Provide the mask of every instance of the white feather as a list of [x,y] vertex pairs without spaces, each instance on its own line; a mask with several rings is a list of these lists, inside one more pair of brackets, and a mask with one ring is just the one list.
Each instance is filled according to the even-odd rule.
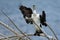
[[32,18],[37,25],[39,25],[39,29],[34,23],[34,25],[36,29],[36,30],[40,30],[40,19],[39,21],[40,17],[39,19],[39,14],[37,14],[36,10],[33,10],[33,13],[31,18]]

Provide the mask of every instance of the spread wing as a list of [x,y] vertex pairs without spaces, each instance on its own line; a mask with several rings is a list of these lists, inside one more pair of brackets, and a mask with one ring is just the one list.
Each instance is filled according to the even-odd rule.
[[32,21],[30,19],[26,19],[26,17],[31,18],[32,13],[33,13],[31,8],[27,8],[26,6],[21,5],[19,8],[20,12],[21,11],[26,22],[27,23],[31,23],[32,25]]
[[46,21],[46,15],[45,11],[42,11],[42,15],[40,15],[40,22],[42,25],[47,26]]
[[46,15],[45,11],[42,11],[42,16],[43,22],[46,22]]
[[23,15],[24,16],[31,17],[32,11],[32,9],[30,8],[24,7],[26,6],[21,5],[19,9],[20,9]]

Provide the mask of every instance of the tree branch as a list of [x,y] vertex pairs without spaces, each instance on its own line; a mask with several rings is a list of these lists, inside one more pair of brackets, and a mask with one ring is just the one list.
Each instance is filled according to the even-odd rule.
[[21,35],[22,34],[28,38],[30,40],[31,40],[28,36],[23,33],[18,27],[10,18],[9,16],[8,16],[1,10],[3,13],[11,22],[17,29],[20,33],[21,31]]
[[[7,38],[19,38],[16,36],[10,36]],[[35,36],[32,34],[26,34],[29,36]],[[26,37],[22,34],[20,34],[21,37]],[[0,40],[3,39],[7,39],[5,36],[4,38],[0,38]]]
[[20,37],[20,35],[14,30],[10,27],[4,23],[0,21],[1,26],[2,25],[6,28],[12,32],[16,35]]

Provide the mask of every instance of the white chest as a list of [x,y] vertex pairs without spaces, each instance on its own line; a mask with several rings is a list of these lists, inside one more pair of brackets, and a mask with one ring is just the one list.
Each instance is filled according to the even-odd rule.
[[39,14],[32,14],[32,19],[36,22],[34,23],[40,24],[40,19],[39,21],[40,17],[39,19]]
[[34,23],[35,28],[37,29],[35,30],[39,30],[40,24],[40,19],[39,21],[40,17],[39,19],[39,14],[32,14],[32,18],[34,21],[39,27],[37,27]]

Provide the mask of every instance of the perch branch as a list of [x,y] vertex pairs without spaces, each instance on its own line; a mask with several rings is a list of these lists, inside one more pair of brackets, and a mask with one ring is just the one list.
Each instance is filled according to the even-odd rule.
[[[16,36],[10,36],[7,38],[19,38]],[[34,36],[34,34],[24,34],[30,36]],[[26,37],[24,35],[20,34],[21,37]],[[4,38],[0,38],[0,40],[3,39],[7,39],[5,36]],[[42,37],[44,37],[43,35]]]

